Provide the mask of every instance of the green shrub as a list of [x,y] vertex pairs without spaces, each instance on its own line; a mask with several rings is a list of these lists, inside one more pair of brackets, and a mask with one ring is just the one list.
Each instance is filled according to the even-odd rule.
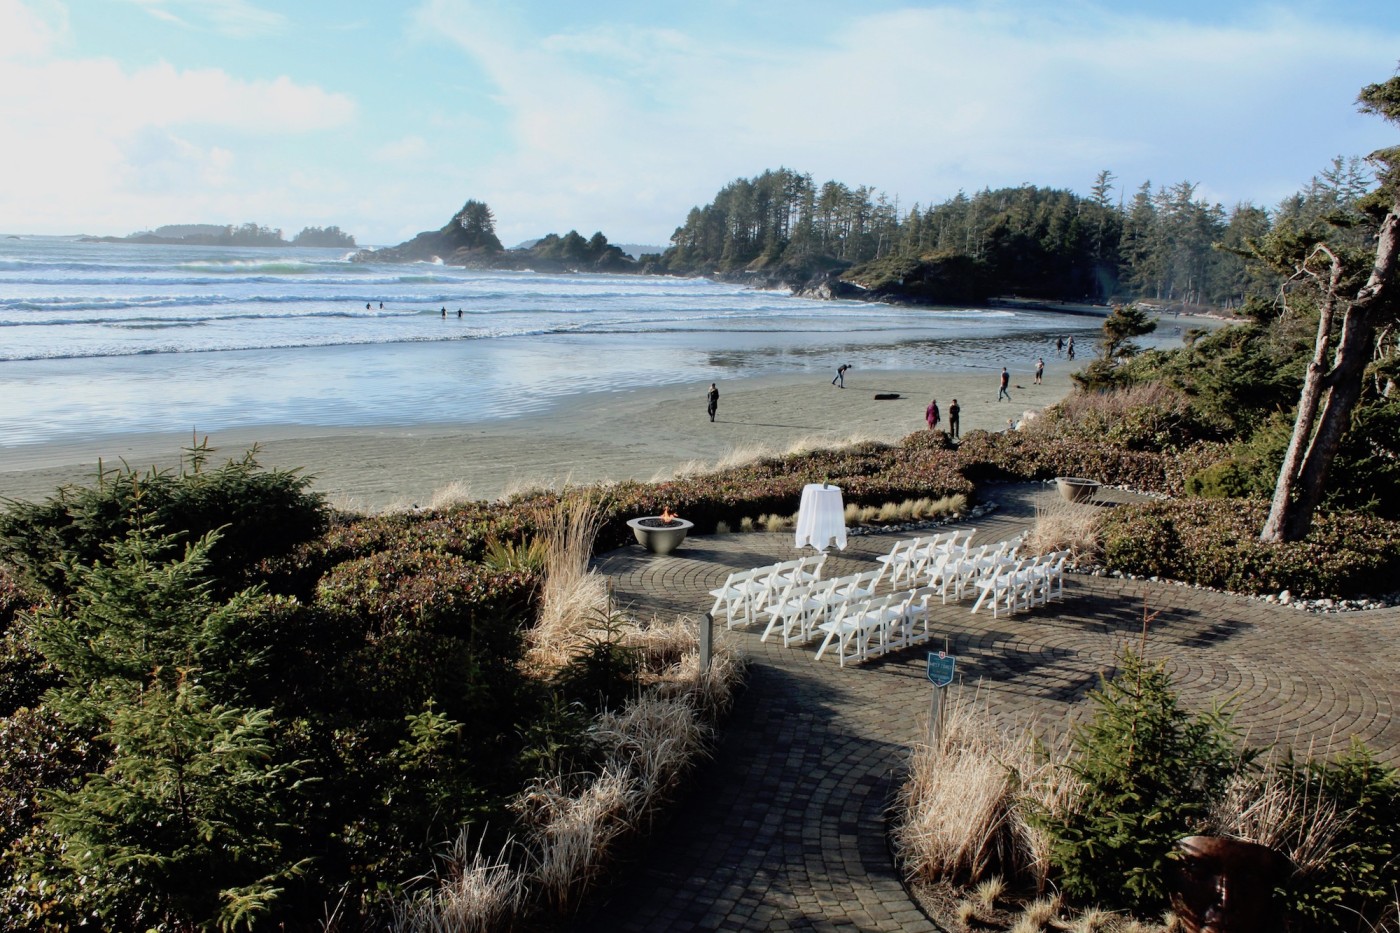
[[1177,839],[1198,832],[1208,814],[1210,801],[1219,795],[1232,775],[1251,761],[1254,753],[1238,753],[1228,715],[1218,708],[1192,716],[1181,708],[1163,663],[1151,664],[1130,650],[1123,651],[1118,672],[1089,695],[1096,709],[1093,718],[1074,727],[1069,768],[1081,785],[1081,792],[1066,810],[1041,814],[1039,821],[1051,835],[1051,865],[1062,891],[1076,902],[1131,910],[1142,915],[1159,912],[1168,903],[1164,882]]
[[535,577],[517,572],[495,572],[447,551],[388,551],[341,563],[325,576],[318,591],[316,605],[355,647],[340,663],[333,695],[365,717],[401,719],[419,711],[433,698],[450,718],[490,729],[492,725],[482,719],[507,702],[521,677],[515,666],[521,655],[524,625],[533,617],[537,587]]
[[589,709],[615,710],[637,693],[640,668],[639,651],[622,643],[621,632],[625,620],[621,615],[607,614],[598,619],[582,650],[572,658],[556,676],[556,684],[565,701],[580,704]]
[[268,713],[216,704],[202,688],[186,680],[171,689],[160,685],[145,691],[138,700],[115,711],[103,740],[113,751],[103,770],[86,776],[77,787],[51,790],[42,813],[48,828],[63,840],[58,862],[47,867],[50,877],[70,871],[81,879],[78,904],[107,929],[192,928],[250,929],[269,918],[289,883],[304,872],[307,864],[285,850],[300,804],[299,762],[278,761]]
[[1037,431],[995,433],[974,431],[964,435],[957,454],[959,467],[968,478],[976,480],[1045,480],[1060,476],[1086,477],[1143,491],[1176,494],[1182,491],[1186,478],[1223,456],[1223,448],[1213,445],[1197,445],[1181,451],[1163,452],[1129,449],[1106,440],[1064,436]]
[[1400,849],[1397,845],[1396,827],[1400,825],[1400,772],[1377,761],[1372,751],[1356,741],[1348,752],[1334,761],[1310,760],[1303,765],[1284,764],[1290,784],[1300,799],[1320,798],[1342,815],[1340,833],[1333,841],[1331,854],[1318,871],[1295,875],[1287,889],[1290,912],[1302,919],[1305,929],[1317,931],[1350,931],[1358,929],[1381,929],[1380,922],[1394,908],[1400,885]]
[[1319,513],[1306,540],[1268,545],[1257,540],[1268,511],[1268,503],[1254,500],[1187,500],[1115,507],[1104,515],[1099,524],[1105,565],[1111,569],[1143,576],[1159,576],[1237,592],[1260,594],[1289,590],[1294,596],[1347,598],[1383,593],[1393,586],[1400,569],[1400,524],[1356,513]]
[[103,546],[122,538],[138,524],[170,534],[175,551],[217,529],[219,546],[211,553],[214,590],[225,595],[247,587],[258,563],[320,533],[326,525],[326,510],[321,495],[307,491],[311,480],[294,471],[263,471],[255,459],[256,449],[215,469],[207,469],[197,447],[178,471],[135,472],[125,467],[102,472],[95,487],[65,486],[42,504],[16,502],[0,516],[0,557],[18,568],[27,579],[60,598],[67,598],[76,586],[72,568],[104,560]]

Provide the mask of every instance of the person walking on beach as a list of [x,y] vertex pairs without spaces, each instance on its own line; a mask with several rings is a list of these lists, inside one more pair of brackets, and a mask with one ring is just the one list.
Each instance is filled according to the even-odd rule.
[[832,380],[832,384],[842,388],[844,388],[844,374],[851,368],[850,364],[843,364],[838,367],[836,377]]
[[1011,397],[1008,392],[1009,378],[1009,374],[1007,368],[1003,367],[1000,378],[1000,386],[997,401],[1004,399],[1011,402]]
[[955,440],[958,438],[960,426],[960,407],[956,398],[953,398],[948,410],[948,418],[950,438]]
[[936,398],[930,402],[926,410],[926,422],[930,431],[935,430],[940,422],[940,413]]
[[1057,356],[1061,355],[1064,349],[1065,341],[1063,336],[1058,336],[1056,342],[1056,352]]
[[710,421],[714,422],[717,411],[719,392],[715,383],[712,383],[708,392],[708,412]]
[[1043,358],[1039,358],[1037,362],[1034,378],[1034,384],[1038,385],[1042,384],[1042,380],[1044,368],[1044,362]]
[[1070,336],[1068,340],[1066,352],[1067,358],[1071,360],[1075,358],[1074,341],[1073,336]]

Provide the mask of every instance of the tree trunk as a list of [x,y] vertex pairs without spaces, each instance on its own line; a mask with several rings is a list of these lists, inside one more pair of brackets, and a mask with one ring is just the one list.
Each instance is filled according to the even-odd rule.
[[[1297,420],[1277,484],[1269,516],[1259,538],[1264,542],[1299,541],[1310,531],[1313,515],[1323,493],[1327,474],[1361,393],[1365,370],[1371,359],[1377,323],[1394,302],[1388,287],[1400,252],[1400,196],[1396,197],[1378,233],[1375,263],[1366,284],[1348,304],[1330,372],[1323,372],[1341,274],[1340,261],[1330,250],[1320,246],[1317,251],[1331,257],[1331,270],[1314,352],[1300,397]],[[1326,399],[1319,414],[1318,406],[1325,391]]]

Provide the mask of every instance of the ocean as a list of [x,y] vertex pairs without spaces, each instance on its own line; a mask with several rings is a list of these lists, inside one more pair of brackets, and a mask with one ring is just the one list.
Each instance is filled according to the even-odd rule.
[[92,243],[59,237],[0,237],[0,450],[128,433],[207,432],[264,425],[383,426],[489,421],[542,411],[572,395],[803,372],[829,379],[840,362],[862,369],[1029,370],[1036,357],[1051,355],[1056,335],[1073,335],[1086,353],[1099,330],[1097,318],[986,308],[899,308],[881,304],[808,300],[704,279],[467,270],[433,263],[402,265],[349,262],[346,249],[268,249]]

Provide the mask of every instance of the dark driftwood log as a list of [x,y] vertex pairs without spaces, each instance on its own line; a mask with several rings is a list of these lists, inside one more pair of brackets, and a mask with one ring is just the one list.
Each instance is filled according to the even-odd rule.
[[892,400],[901,398],[900,393],[878,393],[874,395],[874,400]]

